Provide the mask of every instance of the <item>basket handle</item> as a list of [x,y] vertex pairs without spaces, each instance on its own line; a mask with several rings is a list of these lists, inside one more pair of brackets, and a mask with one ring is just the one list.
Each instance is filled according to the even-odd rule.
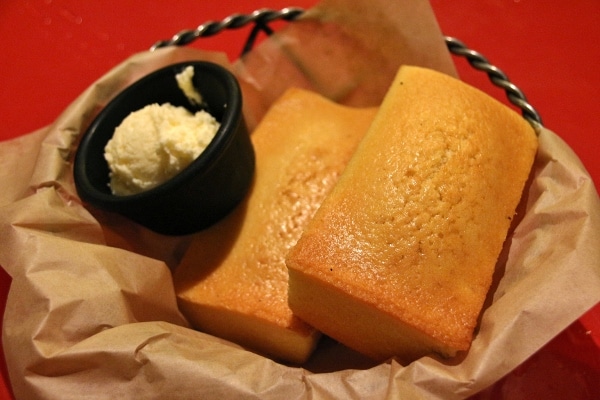
[[[199,38],[211,36],[227,29],[238,29],[253,23],[254,27],[248,37],[242,51],[242,55],[252,49],[259,32],[265,32],[268,36],[273,32],[267,24],[276,20],[293,21],[304,13],[303,8],[289,7],[280,10],[264,9],[257,10],[249,14],[233,14],[220,21],[208,21],[191,30],[182,30],[170,39],[156,42],[149,50],[153,51],[162,47],[187,45]],[[459,40],[450,36],[445,36],[444,40],[450,52],[455,55],[466,59],[472,67],[487,74],[490,81],[496,86],[504,90],[509,101],[511,103],[521,110],[522,116],[535,128],[542,124],[542,120],[538,112],[527,100],[523,92],[514,84],[508,78],[504,72],[492,64],[480,53],[469,48]]]

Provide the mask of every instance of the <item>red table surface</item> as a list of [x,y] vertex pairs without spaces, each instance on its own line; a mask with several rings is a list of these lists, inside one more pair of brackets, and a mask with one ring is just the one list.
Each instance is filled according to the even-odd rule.
[[[310,8],[317,0],[263,0],[179,1],[137,0],[115,2],[66,0],[3,1],[0,5],[0,36],[3,42],[0,66],[1,110],[0,140],[10,139],[48,125],[88,86],[130,55],[147,49],[158,40],[167,39],[183,29],[192,29],[209,20],[220,20],[233,13],[248,13],[261,8],[279,9],[290,6]],[[600,74],[595,71],[600,60],[599,39],[600,2],[596,0],[561,1],[533,0],[430,0],[444,34],[459,38],[469,47],[482,53],[495,65],[501,68],[524,93],[543,118],[544,125],[562,137],[578,155],[596,183],[600,181],[600,140],[594,136],[597,119],[597,100],[600,96]],[[498,399],[555,398],[585,399],[600,398],[600,306],[597,305],[510,375],[478,397]],[[194,45],[207,49],[227,52],[231,59],[237,58],[244,39],[241,32],[226,32]],[[456,59],[462,78],[503,100],[504,94],[488,82],[484,75],[474,71],[463,59]],[[10,282],[9,276],[0,268],[0,311],[3,311]],[[12,398],[6,367],[1,365],[0,398]]]

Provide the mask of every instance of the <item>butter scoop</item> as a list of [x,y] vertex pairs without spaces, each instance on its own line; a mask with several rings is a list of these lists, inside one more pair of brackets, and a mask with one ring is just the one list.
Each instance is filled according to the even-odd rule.
[[193,114],[183,107],[166,103],[161,105],[154,103],[132,113],[116,128],[113,136],[106,146],[104,155],[110,169],[110,185],[112,193],[116,195],[129,195],[153,188],[171,178],[184,169],[205,150],[220,126],[213,116],[203,110]]

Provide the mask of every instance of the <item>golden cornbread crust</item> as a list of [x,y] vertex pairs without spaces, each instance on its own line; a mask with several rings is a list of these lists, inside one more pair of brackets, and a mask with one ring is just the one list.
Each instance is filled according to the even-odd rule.
[[251,136],[256,154],[255,179],[245,202],[226,218],[212,227],[195,235],[187,253],[173,275],[180,308],[195,328],[238,343],[251,349],[288,362],[301,363],[308,358],[315,346],[319,336],[317,331],[293,315],[287,302],[288,279],[285,257],[290,247],[294,245],[327,194],[333,187],[374,117],[376,109],[356,109],[338,105],[314,93],[298,89],[290,89],[272,107]]
[[377,360],[383,360],[395,356],[406,362],[433,352],[448,356],[469,348],[478,317],[489,289],[497,260],[530,171],[537,148],[537,137],[532,127],[516,113],[482,92],[456,79],[427,69],[406,66],[400,69],[372,125],[337,184],[287,257],[289,272],[289,304],[294,313],[329,336]]

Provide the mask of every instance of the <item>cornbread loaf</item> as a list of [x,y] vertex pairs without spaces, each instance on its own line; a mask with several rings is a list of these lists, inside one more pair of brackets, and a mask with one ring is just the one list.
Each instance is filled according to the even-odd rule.
[[401,67],[365,137],[336,185],[287,257],[289,272],[289,304],[295,314],[324,333],[378,361],[395,357],[404,363],[434,352],[447,357],[468,349],[491,282],[497,260],[530,171],[537,148],[537,139],[534,129],[516,113],[485,94],[455,79],[431,70],[414,67]]
[[195,235],[187,252],[173,275],[180,308],[195,328],[238,343],[250,349],[287,362],[300,363],[308,358],[321,334],[292,314],[287,301],[288,277],[284,259],[288,250],[298,239],[310,219],[338,178],[375,115],[375,109],[354,109],[338,105],[314,93],[298,89],[290,89],[271,108],[251,136],[256,154],[255,180],[246,201],[225,219],[208,229]]

